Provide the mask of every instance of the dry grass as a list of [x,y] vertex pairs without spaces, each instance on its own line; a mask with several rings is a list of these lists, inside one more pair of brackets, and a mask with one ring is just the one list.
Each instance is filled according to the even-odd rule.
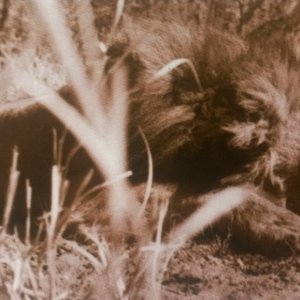
[[[41,225],[46,231],[46,241],[32,243],[29,236],[31,219],[27,218],[25,244],[16,236],[10,236],[6,233],[19,173],[16,169],[17,152],[15,152],[9,184],[0,240],[0,285],[4,295],[12,299],[134,299],[139,296],[146,299],[159,299],[162,279],[170,258],[176,250],[192,237],[222,215],[237,206],[245,197],[242,190],[238,188],[229,189],[213,196],[206,206],[194,212],[192,216],[169,233],[168,237],[164,237],[162,228],[168,208],[168,200],[159,204],[157,223],[153,228],[148,228],[146,209],[151,190],[153,168],[150,147],[147,142],[147,137],[143,136],[149,159],[149,177],[144,199],[141,204],[127,180],[131,173],[127,169],[127,146],[126,137],[128,118],[128,95],[127,84],[128,76],[126,67],[121,62],[112,75],[110,90],[105,84],[107,78],[103,71],[107,56],[99,50],[93,23],[92,9],[87,5],[76,0],[78,11],[85,11],[85,18],[78,18],[80,32],[84,46],[81,54],[75,45],[58,0],[31,0],[36,12],[34,17],[45,28],[58,59],[62,63],[68,81],[74,88],[79,97],[81,113],[73,107],[66,103],[44,79],[23,67],[9,71],[14,85],[31,97],[29,101],[39,103],[52,112],[81,143],[105,179],[101,188],[105,188],[108,207],[107,211],[99,211],[99,214],[107,214],[110,220],[107,228],[101,232],[93,227],[82,224],[80,231],[86,242],[81,243],[63,239],[63,232],[71,219],[62,216],[65,184],[61,166],[53,165],[52,173],[51,210],[44,215]],[[166,62],[166,67],[158,71],[152,81],[165,75],[168,69],[177,67],[181,63],[191,63],[183,58],[170,62]],[[119,1],[111,35],[115,34],[119,20],[122,14],[123,1]],[[70,259],[75,255],[81,257],[79,265],[64,261],[61,253],[69,253]],[[88,271],[94,274],[84,279],[80,291],[74,282],[79,273],[84,277]],[[31,206],[31,187],[27,184],[27,211]],[[128,236],[135,236],[135,242],[129,247],[126,241]],[[68,266],[61,272],[60,267],[65,262]],[[108,96],[110,101],[104,101]]]

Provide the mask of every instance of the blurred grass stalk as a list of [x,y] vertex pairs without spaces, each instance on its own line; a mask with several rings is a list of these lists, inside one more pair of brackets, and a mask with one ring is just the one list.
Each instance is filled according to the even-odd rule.
[[3,234],[8,232],[8,228],[10,220],[13,207],[13,204],[17,188],[20,173],[17,169],[18,158],[19,154],[18,149],[15,147],[13,150],[11,167],[9,175],[9,178],[7,192],[6,196],[5,207],[3,217],[3,221],[2,225],[3,229]]
[[[112,230],[116,233],[122,230],[130,232],[135,226],[128,226],[132,223],[134,214],[133,212],[137,205],[136,200],[129,191],[127,184],[125,180],[114,181],[126,172],[126,145],[127,103],[127,76],[125,68],[121,67],[112,77],[112,85],[108,108],[103,105],[109,101],[103,98],[110,96],[104,91],[98,91],[99,83],[91,80],[82,59],[73,41],[59,2],[54,0],[31,0],[40,18],[48,33],[55,51],[58,55],[68,76],[70,83],[74,88],[79,99],[79,104],[82,115],[62,99],[53,91],[42,83],[32,78],[31,85],[34,90],[30,92],[27,84],[27,91],[59,118],[74,135],[87,151],[107,181],[115,182],[107,187],[108,193],[111,223]],[[84,38],[86,54],[98,57],[89,57],[89,61],[94,61],[92,73],[96,74],[97,68],[101,69],[101,53],[94,39]],[[93,26],[93,16],[85,17],[85,23],[89,20],[91,24],[80,29],[90,30]],[[95,33],[84,32],[82,36],[95,36]],[[104,79],[104,74],[100,77]]]
[[[87,16],[79,18],[81,24],[80,28],[82,39],[85,44],[83,48],[83,56],[79,53],[71,37],[70,31],[66,24],[65,16],[58,0],[31,0],[39,16],[38,20],[45,28],[68,76],[69,81],[79,98],[79,111],[67,103],[52,89],[26,72],[15,71],[15,79],[18,83],[23,85],[23,90],[29,94],[58,118],[86,150],[105,179],[103,186],[107,186],[108,194],[109,215],[111,222],[112,240],[117,249],[110,249],[115,254],[121,254],[124,249],[123,240],[120,235],[128,232],[137,234],[138,240],[144,246],[137,249],[146,265],[140,266],[141,270],[137,270],[136,279],[142,273],[149,274],[150,288],[147,287],[145,298],[150,299],[156,299],[160,294],[160,283],[167,264],[163,267],[163,258],[172,254],[187,241],[221,216],[237,206],[246,198],[242,188],[233,188],[214,194],[203,208],[199,208],[185,221],[173,229],[167,237],[163,237],[163,225],[168,207],[167,203],[161,203],[157,227],[149,229],[150,233],[142,232],[146,227],[145,211],[151,190],[153,171],[151,152],[146,138],[141,130],[148,156],[149,166],[149,176],[144,200],[142,206],[138,203],[135,196],[126,179],[130,173],[126,172],[127,164],[127,148],[126,137],[128,117],[128,111],[127,69],[121,63],[115,72],[109,76],[110,84],[109,91],[105,85],[107,78],[103,71],[106,58],[95,40],[97,35],[94,28],[92,10],[85,7],[83,1],[76,0],[80,12],[86,11]],[[60,208],[59,197],[59,186],[61,178],[58,170],[54,166],[53,173],[53,188],[51,216],[48,226],[48,250],[52,253],[48,263],[54,266],[55,254],[52,249],[55,248],[54,233]],[[178,59],[165,65],[156,75],[153,80],[158,79],[166,74],[166,70],[174,68],[183,63],[191,63],[185,59]],[[119,1],[115,20],[111,35],[115,34],[124,1]],[[99,250],[99,256],[104,267],[108,264],[106,254]],[[55,284],[52,283],[52,298],[55,294]],[[91,237],[101,249],[99,242],[96,237]],[[201,84],[196,74],[195,76],[201,91]],[[152,243],[152,236],[156,232],[155,243]],[[52,279],[54,282],[55,270],[52,270]],[[121,273],[116,281],[123,280]],[[99,267],[98,263],[94,262],[95,269]],[[31,193],[28,188],[28,199]],[[30,230],[27,225],[27,236]],[[29,201],[27,210],[31,208]],[[124,288],[120,288],[120,296]],[[92,261],[91,257],[84,252]]]

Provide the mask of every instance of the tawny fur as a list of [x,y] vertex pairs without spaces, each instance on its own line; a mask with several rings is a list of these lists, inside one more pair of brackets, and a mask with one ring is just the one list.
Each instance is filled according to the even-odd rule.
[[[277,196],[285,190],[286,175],[299,164],[300,136],[297,132],[299,117],[298,85],[300,80],[299,71],[300,64],[291,46],[284,44],[266,53],[261,44],[255,45],[252,41],[251,48],[247,41],[209,28],[193,28],[171,23],[163,24],[146,21],[141,24],[135,25],[131,23],[122,34],[121,41],[132,49],[131,64],[139,67],[135,75],[138,92],[132,96],[133,124],[141,126],[150,142],[158,176],[180,176],[199,183],[211,176],[213,181],[237,183],[242,182],[251,182],[262,187]],[[202,86],[200,90],[188,66],[181,66],[153,83],[149,83],[158,70],[167,63],[179,57],[188,58],[195,66]],[[134,140],[135,134],[129,137]],[[185,177],[190,173],[192,177]]]

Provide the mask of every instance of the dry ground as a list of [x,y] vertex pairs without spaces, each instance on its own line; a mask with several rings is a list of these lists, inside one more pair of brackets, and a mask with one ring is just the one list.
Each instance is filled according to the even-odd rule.
[[243,299],[247,300],[266,299],[300,299],[300,258],[297,256],[279,260],[271,260],[265,257],[259,255],[242,253],[235,253],[230,250],[224,252],[216,241],[210,241],[212,242],[201,244],[192,243],[178,252],[172,260],[164,280],[164,287],[163,299],[194,299],[217,300],[236,300]]
[[[251,300],[266,299],[273,300],[278,299],[283,300],[300,299],[300,257],[296,256],[283,259],[272,260],[257,254],[239,253],[230,249],[218,239],[211,239],[191,242],[175,254],[169,265],[163,280],[162,291],[162,299],[174,300],[189,299],[220,300]],[[88,300],[105,299],[98,296],[105,289],[106,278],[97,273],[88,259],[78,252],[74,242],[62,241],[57,251],[56,264],[56,273],[57,291],[62,297],[61,299]],[[0,257],[1,265],[1,280],[4,284],[12,275],[6,264],[2,262],[5,255],[12,254],[12,249],[25,247],[20,245],[13,237],[3,237],[0,245],[1,253]],[[38,267],[39,255],[32,255],[31,264],[36,267],[37,272],[44,272],[45,276],[40,276],[41,280],[39,283],[46,295],[49,290],[49,279],[46,274],[48,266],[44,264]],[[3,284],[0,292],[1,300],[9,299]],[[112,299],[108,291],[106,299]],[[89,252],[95,252],[90,247]],[[34,297],[25,299],[38,299]]]

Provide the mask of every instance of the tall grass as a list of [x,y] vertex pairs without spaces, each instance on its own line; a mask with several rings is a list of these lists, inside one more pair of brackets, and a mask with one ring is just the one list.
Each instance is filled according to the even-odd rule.
[[[7,251],[7,255],[0,255],[0,262],[8,267],[9,271],[0,273],[7,294],[13,299],[75,299],[74,291],[71,291],[71,284],[61,287],[58,278],[62,278],[58,271],[59,266],[58,249],[66,247],[87,261],[94,271],[95,288],[84,299],[135,299],[139,296],[146,299],[159,299],[162,278],[172,254],[188,240],[215,220],[241,203],[245,196],[241,188],[232,188],[211,196],[205,207],[196,210],[189,219],[171,230],[166,237],[163,232],[163,226],[169,205],[168,198],[159,203],[157,223],[153,228],[148,226],[146,209],[148,200],[151,196],[153,171],[151,152],[146,136],[141,131],[148,154],[149,166],[149,176],[144,200],[140,202],[133,188],[126,178],[132,174],[127,168],[127,134],[129,93],[127,87],[129,69],[118,61],[118,68],[111,74],[109,89],[106,83],[107,79],[104,69],[107,58],[96,40],[97,34],[93,24],[92,10],[87,1],[74,1],[81,15],[78,19],[81,37],[84,44],[81,54],[73,41],[59,0],[30,0],[36,12],[34,18],[43,26],[49,37],[56,53],[65,70],[69,82],[74,88],[79,99],[79,110],[69,105],[50,87],[24,70],[17,70],[14,74],[14,79],[31,98],[31,102],[36,102],[44,106],[60,120],[85,149],[104,178],[101,188],[105,188],[108,207],[106,212],[98,211],[109,216],[108,234],[96,232],[95,227],[82,224],[79,231],[97,250],[93,252],[89,248],[74,241],[67,241],[61,236],[69,221],[68,216],[61,220],[64,181],[60,166],[56,165],[52,168],[51,210],[43,218],[47,234],[46,245],[42,247],[30,244],[30,220],[28,215],[26,226],[26,244],[19,249]],[[5,233],[8,223],[18,175],[16,164],[17,154],[15,154],[12,169],[3,226]],[[181,63],[191,63],[180,58],[174,62],[166,62],[166,67],[158,71],[152,80],[157,80],[166,73],[168,69],[177,67]],[[116,33],[124,2],[119,0],[115,19],[111,32],[111,37]],[[30,211],[32,190],[27,184],[27,210]],[[46,263],[47,271],[43,270],[40,264],[32,264],[32,256]],[[127,236],[135,236],[135,242],[128,247]],[[2,243],[6,243],[7,236],[2,236]],[[199,88],[201,83],[195,73]],[[134,269],[129,276],[129,267]]]

